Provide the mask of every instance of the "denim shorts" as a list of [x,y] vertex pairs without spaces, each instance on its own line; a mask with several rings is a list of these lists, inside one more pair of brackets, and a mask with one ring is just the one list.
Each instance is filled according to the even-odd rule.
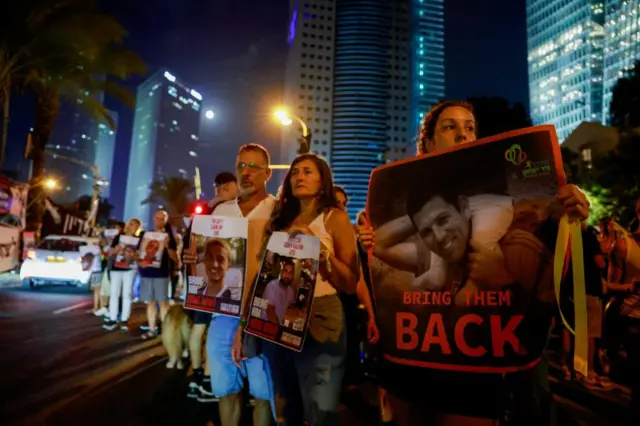
[[155,301],[158,302],[164,302],[168,301],[169,285],[169,278],[167,277],[158,278],[142,277],[140,279],[140,298],[145,302]]
[[260,400],[271,401],[272,389],[271,377],[268,363],[262,355],[251,358],[241,362],[241,368],[236,367],[231,358],[231,348],[240,319],[218,315],[212,318],[208,331],[206,343],[207,358],[210,368],[212,391],[216,397],[223,397],[241,392],[244,384],[244,379],[248,379],[250,395]]

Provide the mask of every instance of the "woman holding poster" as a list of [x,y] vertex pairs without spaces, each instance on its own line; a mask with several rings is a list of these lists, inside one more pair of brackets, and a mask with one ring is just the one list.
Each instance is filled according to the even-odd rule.
[[326,162],[315,154],[301,154],[294,160],[283,184],[283,192],[271,220],[270,233],[282,231],[292,234],[306,234],[318,237],[321,243],[319,272],[317,276],[308,333],[302,352],[295,352],[278,345],[266,343],[264,350],[271,366],[275,392],[276,416],[279,423],[294,426],[304,424],[304,420],[314,426],[339,424],[338,407],[346,353],[345,325],[342,305],[336,292],[354,293],[358,281],[359,273],[355,235],[347,214],[338,208],[333,188],[332,173]]
[[[551,415],[544,410],[551,403],[543,400],[545,384],[534,378],[535,369],[504,375],[500,374],[460,372],[425,367],[421,368],[385,362],[379,374],[382,384],[391,396],[395,422],[399,425],[419,425],[435,423],[441,425],[492,425],[504,415],[506,401],[505,388],[510,392],[518,417],[518,424],[549,424]],[[359,227],[358,231],[361,241],[371,249],[375,246],[375,252],[389,264],[395,263],[400,271],[410,270],[417,277],[413,287],[424,290],[440,289],[444,285],[438,272],[446,261],[422,242],[432,240],[432,234],[425,231],[412,240],[399,241],[399,228],[416,216],[404,217],[393,224],[396,229],[394,242],[385,235],[376,235],[370,226]],[[420,133],[417,150],[418,155],[443,151],[476,140],[476,121],[472,106],[465,102],[446,101],[437,105],[425,116]],[[471,226],[465,235],[478,241],[478,230],[485,230],[483,246],[495,246],[506,230],[495,228],[502,225],[482,219],[486,216],[495,216],[496,211],[502,216],[517,216],[516,207],[503,198],[494,196],[473,199],[462,208]],[[570,217],[583,219],[588,216],[589,203],[583,193],[574,185],[566,185],[559,188],[557,198]],[[502,253],[497,249],[477,250],[474,246],[468,255],[470,271],[487,269],[488,264],[497,266],[495,270],[504,270]],[[451,232],[442,234],[450,237],[441,244],[440,255],[456,254],[460,237]],[[458,223],[455,215],[438,215],[442,227]],[[472,274],[464,284],[470,290],[475,285]],[[515,380],[510,380],[508,375],[519,381],[518,386],[514,386]],[[532,388],[536,391],[527,394]]]

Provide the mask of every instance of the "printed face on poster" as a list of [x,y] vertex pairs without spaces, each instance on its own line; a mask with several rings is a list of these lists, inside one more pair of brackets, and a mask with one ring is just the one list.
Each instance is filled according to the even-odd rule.
[[553,259],[552,250],[562,209],[554,197],[564,179],[558,143],[553,126],[539,126],[459,146],[452,149],[385,166],[375,170],[371,179],[368,203],[369,216],[376,233],[375,248],[370,264],[376,300],[382,352],[387,359],[397,363],[421,367],[480,372],[506,372],[529,367],[537,362],[545,346],[555,303],[553,284]]
[[5,272],[15,268],[19,261],[20,249],[19,250],[20,242],[20,232],[19,228],[6,226],[0,226],[0,272]]
[[84,245],[79,247],[79,249],[83,271],[101,272],[101,253],[99,245],[95,244],[90,244],[88,245]]
[[118,253],[116,256],[113,266],[117,268],[129,269],[135,266],[136,262],[136,256],[140,239],[136,237],[124,235],[120,235],[118,245]]
[[314,292],[320,252],[320,240],[316,237],[305,235],[291,237],[285,232],[276,232],[270,238],[251,301],[250,316],[245,332],[249,333],[297,351],[302,350],[308,328]]
[[166,241],[168,237],[167,233],[161,232],[144,232],[139,253],[140,265],[147,267],[160,268],[165,247]]
[[246,271],[246,250],[247,244],[248,222],[246,218],[236,217],[214,216],[207,215],[203,216],[198,215],[194,217],[191,230],[191,240],[189,246],[191,250],[195,250],[197,257],[195,265],[189,265],[187,296],[185,304],[185,308],[239,317],[244,288]]

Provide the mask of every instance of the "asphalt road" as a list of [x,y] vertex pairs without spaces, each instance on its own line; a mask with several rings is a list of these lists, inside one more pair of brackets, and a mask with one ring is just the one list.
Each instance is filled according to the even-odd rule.
[[[189,426],[219,425],[216,403],[202,404],[185,398],[188,380],[186,371],[167,370],[165,352],[159,339],[149,342],[141,341],[138,326],[144,322],[144,305],[134,305],[130,331],[104,331],[101,320],[90,313],[91,299],[86,289],[77,289],[45,287],[32,291],[5,288],[0,290],[0,362],[3,367],[0,382],[3,396],[0,400],[0,418],[3,425],[54,426],[86,424],[112,426],[180,425]],[[554,386],[561,425],[624,425],[618,418],[623,407],[610,398],[602,400],[598,395],[586,394],[580,388],[568,387],[555,379]],[[361,397],[350,398],[349,409],[343,408],[341,423],[348,426],[377,425],[374,390],[370,389]],[[244,424],[250,424],[250,406],[247,407]]]

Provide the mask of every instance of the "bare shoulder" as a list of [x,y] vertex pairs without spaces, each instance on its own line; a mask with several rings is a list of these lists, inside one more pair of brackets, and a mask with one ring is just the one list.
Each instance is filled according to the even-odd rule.
[[341,230],[347,227],[351,229],[352,227],[348,213],[340,209],[333,208],[327,213],[328,217],[326,224],[331,227],[337,229]]

